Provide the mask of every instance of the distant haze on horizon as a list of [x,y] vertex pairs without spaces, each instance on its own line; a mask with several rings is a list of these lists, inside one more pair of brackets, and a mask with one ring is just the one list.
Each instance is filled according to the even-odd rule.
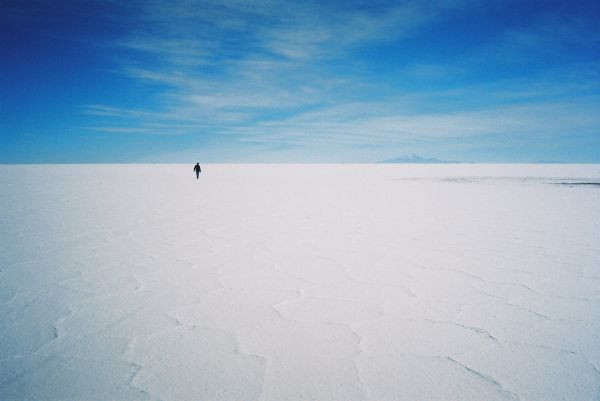
[[138,1],[95,0],[89,1],[5,0],[0,3],[0,163],[136,163],[219,162],[377,162],[414,154],[424,158],[469,162],[531,162],[542,161],[600,163],[600,3],[596,1],[479,1],[475,0],[419,1],[174,1],[160,0]]

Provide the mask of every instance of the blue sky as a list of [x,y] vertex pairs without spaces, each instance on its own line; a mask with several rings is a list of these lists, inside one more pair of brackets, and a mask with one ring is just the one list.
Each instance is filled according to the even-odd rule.
[[0,4],[0,163],[196,162],[372,162],[411,153],[448,160],[484,162],[528,162],[539,161],[600,162],[600,3],[596,1],[478,1],[474,0],[418,1],[169,1],[165,0],[131,1],[54,1],[4,0]]

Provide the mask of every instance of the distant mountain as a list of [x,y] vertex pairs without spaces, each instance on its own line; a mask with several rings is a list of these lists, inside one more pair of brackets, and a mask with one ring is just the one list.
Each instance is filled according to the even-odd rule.
[[414,154],[407,154],[409,155],[404,155],[397,158],[381,161],[378,163],[390,163],[388,164],[397,163],[423,163],[421,164],[430,163],[459,163],[455,161],[449,161],[441,160],[433,158],[427,158]]

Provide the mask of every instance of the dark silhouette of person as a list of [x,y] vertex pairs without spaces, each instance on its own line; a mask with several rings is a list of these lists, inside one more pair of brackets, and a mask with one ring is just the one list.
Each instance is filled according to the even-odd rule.
[[199,177],[199,175],[201,171],[201,167],[200,167],[199,163],[195,163],[197,164],[195,165],[193,170],[197,173],[196,174],[197,180]]

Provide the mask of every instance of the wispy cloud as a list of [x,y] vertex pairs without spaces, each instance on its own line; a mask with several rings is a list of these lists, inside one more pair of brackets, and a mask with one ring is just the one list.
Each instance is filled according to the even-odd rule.
[[[83,112],[98,118],[90,129],[109,133],[175,135],[202,134],[208,131],[215,142],[261,146],[398,146],[413,143],[487,136],[555,136],[578,130],[589,132],[600,129],[600,122],[593,110],[598,107],[598,78],[592,74],[585,80],[573,76],[574,63],[558,81],[556,72],[541,71],[523,78],[516,77],[479,83],[467,83],[472,67],[482,60],[486,63],[516,62],[544,49],[556,49],[580,41],[587,46],[598,38],[582,39],[581,35],[589,30],[588,22],[545,16],[526,29],[510,28],[459,60],[437,63],[431,59],[404,63],[389,77],[403,82],[396,88],[386,87],[386,80],[359,73],[365,61],[351,56],[360,50],[407,40],[428,29],[450,14],[455,14],[473,7],[473,1],[449,1],[434,5],[423,1],[364,4],[260,1],[179,1],[154,0],[130,5],[136,15],[127,34],[112,44],[120,53],[118,73],[130,80],[154,88],[153,105],[134,109],[98,104],[86,106]],[[426,87],[410,88],[412,80],[444,83],[445,88]],[[549,46],[548,41],[560,42],[560,46]]]
[[475,136],[484,136],[527,137],[533,135],[550,139],[555,136],[571,132],[579,133],[585,130],[600,130],[600,117],[594,116],[593,111],[600,106],[600,99],[595,99],[595,103],[557,103],[526,105],[497,106],[474,112],[433,113],[380,115],[380,110],[373,110],[373,115],[365,115],[358,117],[350,113],[339,112],[337,118],[332,118],[331,109],[326,113],[310,113],[284,121],[264,123],[255,127],[238,129],[239,140],[260,143],[314,144],[343,145],[396,145],[438,139],[446,140],[466,139]]
[[[120,110],[118,117],[138,118],[141,125],[149,118],[172,120],[183,118],[228,124],[235,121],[263,119],[266,112],[295,112],[311,106],[318,107],[337,104],[358,85],[366,86],[368,82],[358,82],[333,73],[327,63],[337,59],[343,62],[346,53],[356,46],[391,40],[409,34],[438,16],[445,9],[427,7],[425,2],[413,1],[391,7],[386,5],[360,8],[310,3],[248,2],[213,2],[181,1],[174,6],[169,2],[154,0],[139,8],[139,15],[127,37],[117,41],[115,46],[146,55],[141,63],[124,56],[120,73],[143,84],[161,86],[156,92],[157,102],[162,108],[144,112]],[[110,118],[107,109],[101,110],[95,105],[87,110]]]

